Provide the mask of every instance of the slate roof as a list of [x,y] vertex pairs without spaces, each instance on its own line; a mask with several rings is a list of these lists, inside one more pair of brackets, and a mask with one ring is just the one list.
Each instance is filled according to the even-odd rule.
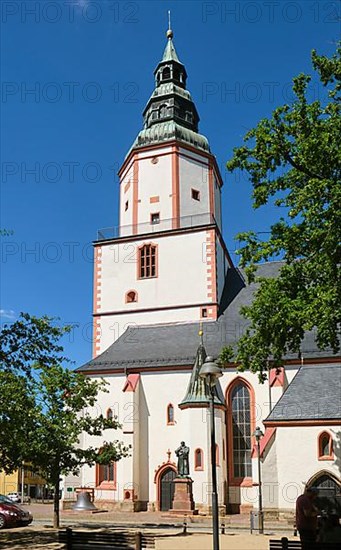
[[[134,368],[172,366],[193,366],[199,342],[199,322],[191,323],[176,323],[129,327],[121,337],[117,340],[104,352],[78,369],[84,372],[95,369],[107,370],[127,368]],[[231,273],[231,283],[224,291],[223,296],[225,311],[215,323],[207,321],[203,325],[204,330],[203,343],[208,354],[216,358],[220,353],[222,347],[228,345],[236,346],[237,342],[242,335],[247,325],[247,321],[239,314],[240,306],[251,303],[255,288],[254,284],[242,287],[236,273]],[[320,351],[316,346],[313,333],[307,333],[301,347],[302,357],[316,359],[333,355],[332,351]],[[282,262],[271,262],[259,266],[258,275],[266,277],[276,277]],[[296,354],[288,354],[287,359],[297,358]]]
[[281,422],[307,420],[336,420],[341,418],[341,365],[325,365],[309,365],[301,367],[296,374],[294,378],[265,421],[266,422],[271,421],[280,424]]

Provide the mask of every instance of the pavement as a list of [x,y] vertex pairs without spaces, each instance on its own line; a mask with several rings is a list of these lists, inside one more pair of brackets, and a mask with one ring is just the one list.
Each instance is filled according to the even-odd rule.
[[[212,550],[212,543],[211,518],[204,516],[187,517],[187,535],[183,537],[183,516],[174,517],[158,512],[148,512],[130,513],[117,511],[93,513],[69,511],[61,511],[61,528],[68,526],[83,530],[103,529],[134,530],[148,531],[161,537],[155,541],[155,550]],[[0,532],[0,550],[64,550],[65,546],[58,543],[58,530],[52,529],[53,513],[52,504],[33,503],[22,507],[30,510],[34,518],[31,526],[19,528],[5,529]],[[250,534],[250,524],[248,515],[231,515],[219,519],[225,522],[225,534],[220,535],[220,550],[268,550],[270,538],[293,537],[293,528],[288,522],[278,521],[265,522],[264,536],[257,533]]]

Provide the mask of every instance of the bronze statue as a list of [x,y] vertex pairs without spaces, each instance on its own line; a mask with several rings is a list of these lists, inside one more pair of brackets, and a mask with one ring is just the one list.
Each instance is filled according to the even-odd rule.
[[178,463],[177,467],[178,473],[178,477],[185,477],[189,476],[189,447],[187,447],[184,441],[182,441],[180,446],[175,450],[175,453],[178,458]]

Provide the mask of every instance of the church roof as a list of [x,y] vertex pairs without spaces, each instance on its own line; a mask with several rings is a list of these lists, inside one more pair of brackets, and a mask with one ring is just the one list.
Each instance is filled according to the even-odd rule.
[[[131,326],[105,351],[78,369],[84,372],[96,369],[103,370],[112,370],[126,368],[135,368],[140,369],[153,367],[192,366],[195,361],[198,343],[199,322]],[[203,342],[208,353],[216,359],[219,355],[222,347],[229,345],[236,346],[248,323],[240,314],[240,306],[251,304],[256,285],[252,284],[242,287],[238,275],[238,269],[230,273],[230,283],[223,294],[224,306],[220,305],[221,311],[225,310],[217,321],[208,321],[203,324]],[[319,357],[333,356],[332,351],[317,349],[313,332],[307,332],[301,346],[301,354],[303,358],[309,358],[318,360]],[[276,277],[282,262],[271,262],[263,264],[258,267],[258,275],[265,277]],[[297,359],[297,354],[288,354],[286,359]]]
[[283,422],[298,421],[337,420],[341,418],[341,369],[340,365],[311,365],[303,366],[299,369],[294,378],[265,421],[265,425],[269,422],[279,425]]

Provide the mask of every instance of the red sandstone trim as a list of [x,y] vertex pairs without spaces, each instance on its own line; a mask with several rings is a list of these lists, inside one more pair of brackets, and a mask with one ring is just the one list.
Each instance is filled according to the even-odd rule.
[[172,228],[175,229],[179,227],[180,211],[180,199],[179,176],[179,151],[177,146],[173,145],[172,148]]
[[132,220],[133,230],[133,234],[136,234],[138,229],[138,200],[139,202],[138,193],[139,168],[138,154],[137,153],[134,155],[133,174],[133,194],[132,198],[133,204]]

